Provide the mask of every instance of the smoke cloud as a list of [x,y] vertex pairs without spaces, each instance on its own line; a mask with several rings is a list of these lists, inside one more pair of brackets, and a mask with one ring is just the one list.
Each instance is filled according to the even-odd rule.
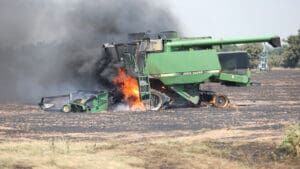
[[95,70],[97,61],[101,58],[101,45],[106,42],[118,41],[123,40],[127,37],[127,33],[137,32],[141,32],[149,30],[156,32],[168,30],[176,30],[177,26],[175,20],[168,10],[166,4],[157,4],[150,1],[142,0],[91,0],[87,1],[83,0],[25,0],[0,0],[0,102],[36,102],[43,96],[68,93],[70,91],[78,89],[86,89],[93,90],[99,88],[100,84],[96,80],[96,74]]

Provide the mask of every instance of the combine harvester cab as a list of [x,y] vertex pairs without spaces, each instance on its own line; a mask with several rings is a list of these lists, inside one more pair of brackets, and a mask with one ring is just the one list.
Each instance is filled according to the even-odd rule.
[[215,82],[227,84],[242,85],[249,85],[251,73],[249,69],[249,64],[247,52],[234,52],[218,53],[214,46],[220,46],[228,44],[233,44],[256,43],[267,42],[274,47],[280,47],[280,38],[276,36],[247,37],[243,38],[214,39],[210,37],[192,38],[180,38],[175,31],[170,31],[157,34],[139,33],[129,35],[130,42],[117,44],[105,44],[104,48],[106,52],[106,64],[118,63],[119,68],[124,68],[130,75],[135,76],[139,83],[139,89],[140,99],[152,110],[157,110],[170,103],[181,103],[186,102],[192,105],[197,105],[209,103],[217,107],[226,107],[229,102],[228,98],[224,95],[217,94],[212,91],[200,91],[200,84],[207,82]]

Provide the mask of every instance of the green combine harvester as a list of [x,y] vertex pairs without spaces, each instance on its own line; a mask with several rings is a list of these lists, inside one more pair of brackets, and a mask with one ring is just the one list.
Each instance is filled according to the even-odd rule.
[[[248,53],[244,52],[217,52],[215,46],[219,46],[231,44],[258,43],[267,42],[274,47],[281,47],[280,38],[277,36],[266,36],[238,38],[230,38],[214,39],[210,37],[190,38],[182,38],[178,36],[177,32],[170,31],[156,34],[144,33],[139,33],[129,34],[129,43],[108,43],[104,45],[106,56],[100,66],[112,65],[124,69],[138,80],[139,85],[140,99],[152,110],[157,110],[167,105],[186,102],[192,105],[211,104],[216,107],[226,107],[229,103],[227,96],[210,91],[204,91],[200,89],[200,85],[207,82],[215,82],[233,85],[246,86],[250,84],[250,79],[251,73],[249,69]],[[106,76],[105,70],[101,75]]]
[[[190,38],[183,38],[178,36],[177,32],[171,31],[156,34],[144,33],[139,33],[129,34],[129,42],[123,43],[107,43],[103,45],[105,54],[98,63],[100,78],[107,81],[108,86],[114,86],[114,91],[116,91],[117,86],[111,83],[112,79],[107,79],[107,77],[113,77],[111,72],[117,72],[118,69],[124,69],[128,74],[137,79],[139,87],[140,102],[141,100],[148,110],[158,110],[165,107],[172,107],[172,105],[181,105],[183,104],[191,106],[211,105],[216,107],[223,108],[229,106],[229,101],[228,96],[211,91],[202,90],[200,86],[204,83],[209,82],[221,83],[227,85],[247,86],[251,83],[250,79],[251,73],[249,67],[248,55],[245,51],[222,52],[217,52],[216,47],[231,44],[258,43],[267,42],[274,47],[281,47],[280,38],[277,36],[268,36],[237,38],[230,38],[214,39],[210,37]],[[79,112],[102,112],[108,110],[111,105],[121,102],[120,96],[114,92],[102,92],[100,93],[94,93],[92,96],[75,99],[70,97],[63,105],[48,103],[48,102],[55,102],[57,97],[44,97],[39,105],[44,109],[51,107],[57,107],[64,112],[68,112],[72,111]],[[70,95],[64,95],[62,98]]]

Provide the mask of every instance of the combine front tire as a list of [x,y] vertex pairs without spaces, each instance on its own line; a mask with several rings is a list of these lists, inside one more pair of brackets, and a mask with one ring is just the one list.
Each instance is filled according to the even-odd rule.
[[151,107],[150,109],[155,111],[160,109],[161,108],[163,104],[163,100],[162,95],[159,91],[153,90],[151,90],[151,98],[150,103],[151,101],[150,105]]
[[212,102],[215,107],[220,108],[226,108],[229,104],[229,100],[227,96],[223,95],[215,95],[213,96],[213,100]]
[[71,106],[69,105],[65,105],[62,107],[62,111],[65,113],[67,113],[71,112]]

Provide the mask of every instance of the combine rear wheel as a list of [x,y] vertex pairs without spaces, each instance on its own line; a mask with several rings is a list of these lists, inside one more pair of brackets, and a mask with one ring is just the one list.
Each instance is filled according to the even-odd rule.
[[215,95],[213,96],[213,100],[212,102],[215,107],[220,108],[226,108],[229,104],[229,100],[227,96],[223,95]]

